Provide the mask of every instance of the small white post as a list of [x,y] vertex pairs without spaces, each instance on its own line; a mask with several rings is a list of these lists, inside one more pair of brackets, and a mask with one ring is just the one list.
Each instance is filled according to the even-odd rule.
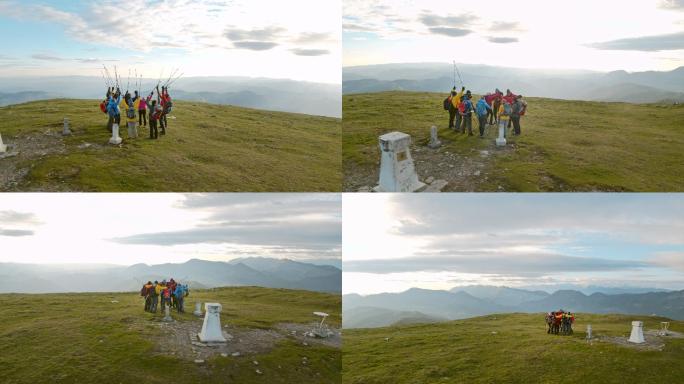
[[668,334],[670,322],[661,322],[661,328],[659,332],[658,331],[658,335],[663,336],[667,336]]
[[378,192],[415,192],[423,189],[426,185],[419,181],[410,152],[410,145],[411,139],[410,135],[396,131],[385,134],[379,137],[379,145],[381,153],[381,166],[380,171],[379,184],[374,190]]
[[193,313],[195,316],[202,317],[203,314],[201,308],[201,301],[200,303],[199,301],[195,303],[195,309]]
[[432,126],[430,130],[430,141],[428,145],[429,148],[434,149],[438,148],[441,146],[441,142],[438,137],[437,128],[436,126]]
[[592,327],[590,323],[588,326],[587,324],[587,340],[591,340],[592,338]]
[[643,322],[641,321],[633,321],[632,324],[632,329],[631,334],[628,342],[640,344],[645,342],[645,340],[643,334]]
[[63,130],[62,135],[65,136],[71,135],[72,132],[71,131],[69,125],[69,120],[66,116],[63,120]]
[[175,321],[173,319],[170,315],[170,307],[167,303],[165,306],[165,315],[162,321],[167,322],[171,322]]
[[7,145],[4,144],[2,140],[2,136],[0,134],[0,153],[5,153],[7,150]]
[[506,144],[505,133],[507,121],[508,120],[502,119],[499,122],[499,127],[498,136],[496,140],[496,145],[499,146],[505,146]]
[[198,335],[200,341],[205,342],[221,343],[226,342],[221,330],[220,315],[222,308],[221,303],[205,303],[205,307],[206,313],[201,331]]
[[113,145],[117,145],[121,143],[122,141],[121,137],[119,135],[119,125],[115,123],[112,126],[112,136],[109,141],[109,143]]

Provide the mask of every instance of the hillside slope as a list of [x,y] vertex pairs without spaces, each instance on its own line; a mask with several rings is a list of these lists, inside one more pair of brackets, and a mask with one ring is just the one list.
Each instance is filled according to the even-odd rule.
[[[121,127],[122,146],[107,145],[110,135],[106,127],[107,117],[99,111],[99,101],[58,99],[10,106],[0,108],[0,133],[6,143],[13,144],[18,152],[17,156],[0,159],[0,191],[266,191],[339,191],[341,182],[340,161],[340,119],[177,101],[170,119],[168,133],[157,140],[148,140],[149,132],[145,126],[139,130],[140,138],[128,140],[125,125]],[[70,118],[73,136],[61,137],[63,117]]]
[[[0,349],[12,352],[0,354],[0,383],[81,383],[94,382],[139,383],[223,383],[228,382],[251,383],[340,383],[341,355],[338,333],[335,343],[302,337],[302,331],[310,328],[315,319],[312,311],[324,311],[330,314],[329,324],[337,330],[341,321],[339,296],[312,292],[243,287],[190,292],[185,314],[172,313],[175,323],[161,323],[161,315],[144,312],[142,298],[136,293],[102,293],[25,295],[0,295],[0,318],[4,319],[0,331]],[[212,348],[191,344],[188,332],[200,329],[202,320],[192,315],[195,300],[222,303],[221,321],[225,331],[234,337],[227,344],[226,357],[211,351]],[[194,362],[198,357],[206,361],[200,363]]]
[[[344,95],[343,100],[343,137],[344,191],[353,191],[377,185],[379,168],[378,136],[396,130],[410,134],[413,140],[412,153],[419,177],[424,180],[431,176],[449,181],[446,191],[684,191],[684,151],[684,129],[680,123],[684,117],[684,105],[630,104],[527,98],[528,112],[521,122],[522,136],[510,139],[506,148],[496,148],[494,142],[497,133],[494,127],[489,128],[484,140],[448,130],[448,113],[441,107],[445,94],[406,92],[384,92],[368,94]],[[439,150],[427,150],[431,125],[437,125],[443,145]],[[477,130],[475,119],[472,127]]]
[[[482,317],[436,324],[368,329],[346,330],[344,336],[343,365],[343,382],[352,384],[397,383],[617,383],[668,383],[679,382],[684,374],[684,338],[647,336],[647,339],[655,339],[657,346],[649,350],[621,345],[613,342],[629,336],[632,320],[644,320],[646,332],[659,328],[664,318],[615,315],[599,315],[579,314],[574,327],[575,333],[571,336],[548,335],[542,314],[535,314],[513,314]],[[679,333],[684,332],[684,322],[671,322],[670,329]],[[585,340],[587,324],[592,324],[594,340],[591,344]]]

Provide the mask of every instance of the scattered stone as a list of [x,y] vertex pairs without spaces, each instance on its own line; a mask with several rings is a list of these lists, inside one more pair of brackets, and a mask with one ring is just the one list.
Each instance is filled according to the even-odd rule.
[[197,359],[193,361],[197,364],[202,364],[206,361],[202,359]]
[[303,342],[304,347],[305,346],[306,346],[310,345],[306,342]]
[[254,360],[253,361],[254,366],[255,365],[259,365],[258,361]]
[[439,179],[438,180],[434,180],[431,184],[427,186],[423,192],[428,192],[426,193],[433,192],[431,193],[441,192],[448,184],[449,183],[445,180]]
[[191,344],[197,346],[202,347],[206,347],[207,345],[203,343],[195,341],[192,341]]
[[85,149],[90,147],[93,145],[90,143],[85,142],[79,145],[78,146],[79,149]]
[[227,357],[229,355],[226,353],[221,353],[220,355],[223,357]]
[[485,158],[489,156],[489,151],[487,150],[483,150],[479,152],[481,157],[485,157]]
[[112,300],[111,303],[119,303],[119,301],[117,300]]
[[256,369],[255,372],[259,375],[263,374],[262,373],[259,369]]
[[480,176],[481,172],[480,170],[476,170],[473,174],[475,176]]
[[372,188],[368,186],[362,186],[356,191],[359,192],[364,193],[371,192],[372,190]]
[[240,352],[235,352],[231,354],[231,356],[236,357],[240,356]]
[[435,180],[433,176],[430,176],[424,181],[428,184],[433,184],[431,183]]

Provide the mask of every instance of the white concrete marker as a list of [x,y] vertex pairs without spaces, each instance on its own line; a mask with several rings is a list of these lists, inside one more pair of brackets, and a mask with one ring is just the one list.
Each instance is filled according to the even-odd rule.
[[119,135],[119,125],[117,124],[113,124],[112,127],[112,136],[109,141],[110,144],[117,145],[121,143],[122,141],[121,137]]
[[586,335],[587,340],[591,340],[592,338],[592,327],[590,323],[588,326],[587,324],[587,337]]
[[62,135],[66,136],[71,134],[72,133],[69,127],[69,119],[65,117],[63,121],[63,130]]
[[138,136],[138,132],[136,122],[128,122],[127,125],[128,133],[128,137],[131,138],[137,138]]
[[667,336],[668,334],[670,322],[661,322],[661,328],[659,332],[658,333],[659,336]]
[[498,136],[496,140],[496,145],[499,146],[504,146],[506,145],[505,132],[507,121],[500,121],[499,123],[499,127]]
[[381,152],[381,167],[380,171],[379,184],[374,190],[377,192],[414,192],[423,189],[426,185],[418,180],[418,176],[415,170],[409,147],[411,140],[410,135],[396,131],[379,136],[379,144]]
[[6,145],[3,143],[1,135],[0,136],[0,153],[5,153],[7,150],[7,145]]
[[221,329],[220,318],[220,314],[222,307],[220,303],[205,303],[205,307],[206,313],[201,331],[198,335],[201,342],[212,342],[217,343],[222,342],[226,342],[226,340],[223,336]]
[[173,319],[170,315],[170,307],[167,303],[165,306],[165,315],[162,321],[167,322],[171,322],[175,321]]
[[195,316],[202,317],[203,314],[201,308],[201,301],[200,303],[199,301],[195,303],[195,309],[193,313]]
[[629,342],[634,343],[644,343],[645,341],[643,334],[643,322],[641,321],[633,321],[632,324],[632,329],[631,334],[629,340]]
[[438,139],[437,128],[436,126],[432,126],[430,130],[430,135],[431,135],[429,144],[428,145],[429,148],[434,149],[439,148],[441,145],[441,141]]

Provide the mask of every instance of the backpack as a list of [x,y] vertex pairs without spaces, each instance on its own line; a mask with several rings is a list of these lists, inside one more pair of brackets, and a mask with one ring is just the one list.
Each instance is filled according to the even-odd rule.
[[527,104],[528,103],[524,102],[523,101],[522,106],[520,113],[519,112],[520,116],[521,116],[525,115]]
[[167,99],[166,103],[165,104],[165,112],[163,112],[167,114],[171,113],[173,105],[171,99]]
[[151,120],[159,120],[161,116],[162,112],[162,108],[161,107],[157,105],[154,110],[150,117]]
[[451,103],[451,97],[446,97],[443,102],[443,106],[444,110],[449,110],[449,107]]
[[460,101],[458,105],[458,110],[461,114],[465,113],[465,103],[464,101]]
[[163,297],[166,298],[170,298],[170,289],[166,288],[167,289],[164,289],[163,293]]
[[131,119],[135,119],[135,110],[134,105],[130,105],[127,110],[127,117]]
[[106,101],[102,101],[100,104],[100,110],[104,113],[105,113],[106,115],[107,111]]
[[512,112],[512,108],[510,104],[509,103],[505,103],[504,102],[503,107],[504,105],[503,116],[510,116]]

